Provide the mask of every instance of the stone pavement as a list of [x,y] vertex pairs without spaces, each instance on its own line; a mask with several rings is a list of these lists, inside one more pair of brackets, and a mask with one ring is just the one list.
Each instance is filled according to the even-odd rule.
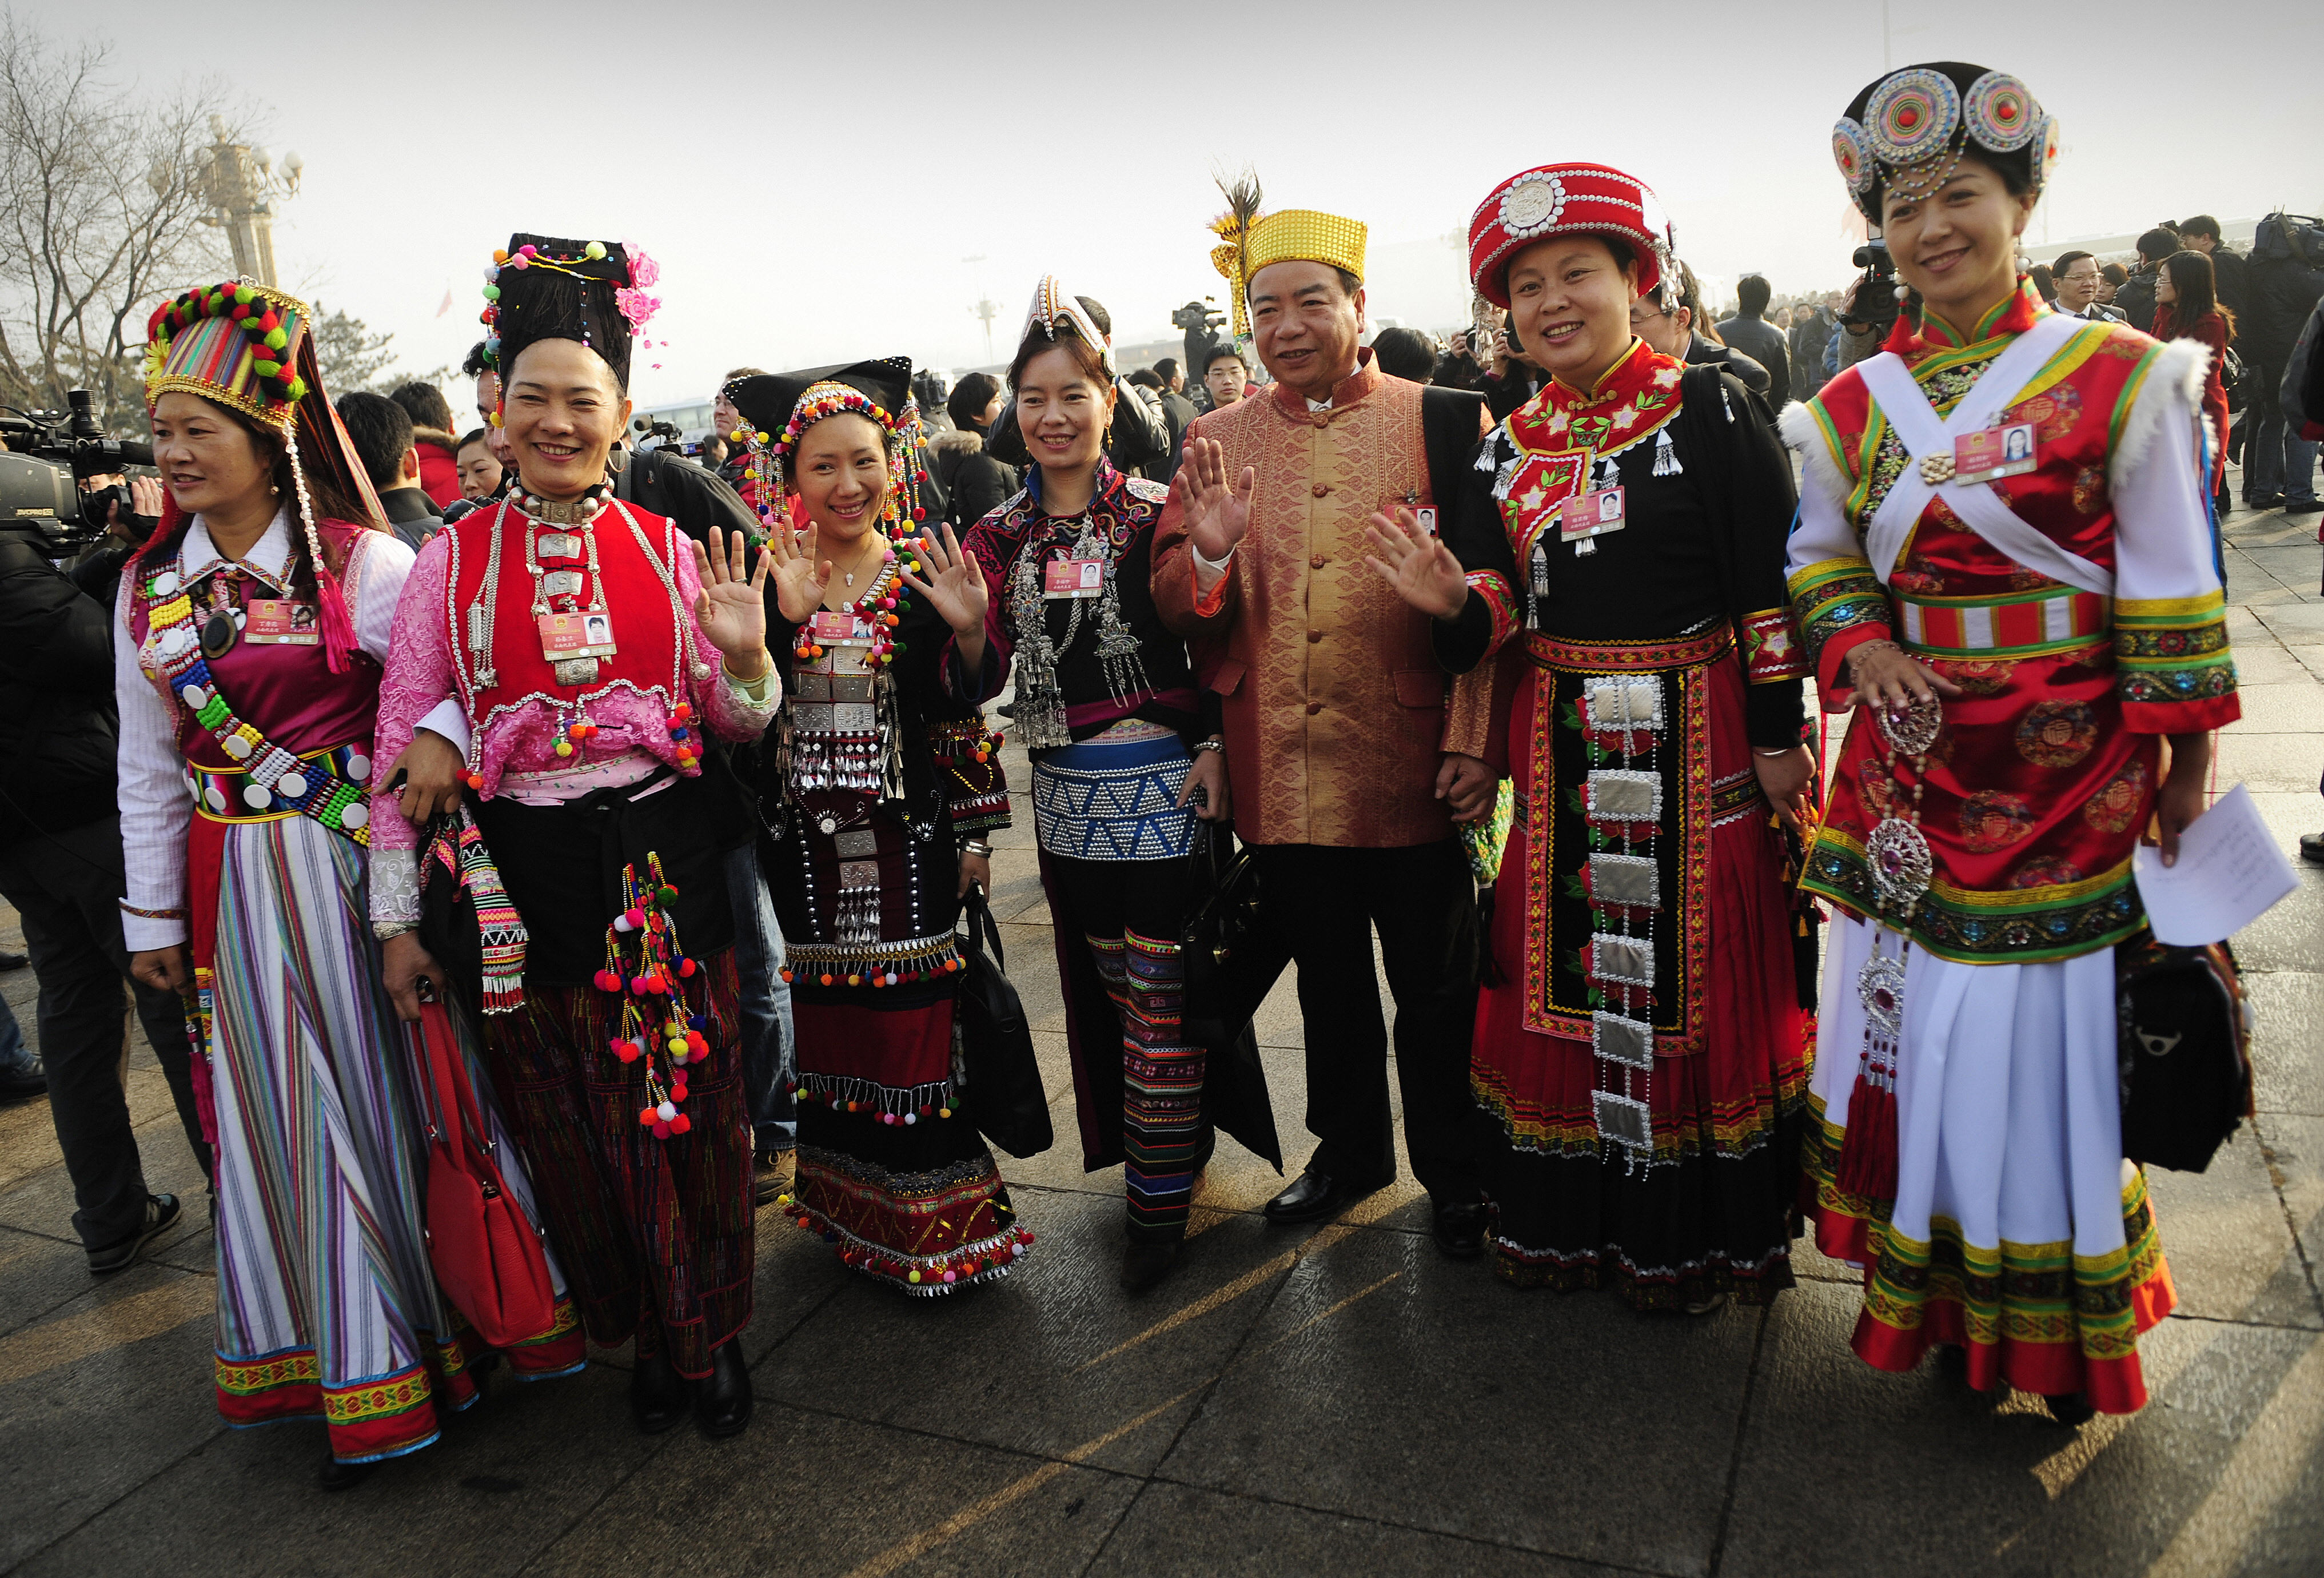
[[[1118,1292],[1119,1173],[1081,1175],[1046,917],[1023,826],[996,862],[996,902],[1051,1079],[1059,1148],[1004,1169],[1039,1247],[1018,1276],[964,1297],[909,1301],[843,1271],[821,1244],[766,1213],[751,1335],[760,1413],[746,1436],[713,1445],[687,1427],[644,1440],[627,1424],[622,1353],[574,1379],[521,1388],[501,1374],[438,1444],[332,1498],[312,1488],[321,1435],[308,1425],[229,1433],[211,1407],[212,1262],[208,1230],[186,1225],[131,1272],[94,1283],[69,1234],[69,1196],[42,1102],[0,1108],[0,1567],[29,1573],[2312,1573],[2324,1569],[2324,869],[2302,867],[2301,891],[2237,940],[2260,1019],[2259,1117],[2202,1176],[2156,1174],[2152,1184],[2181,1307],[2141,1345],[2154,1400],[2142,1415],[2062,1432],[2026,1397],[1980,1401],[1934,1373],[1877,1374],[1849,1355],[1854,1279],[1803,1246],[1800,1286],[1769,1309],[1643,1319],[1607,1295],[1521,1295],[1436,1255],[1408,1182],[1319,1227],[1274,1229],[1256,1213],[1277,1179],[1231,1142],[1222,1144],[1181,1269],[1139,1300]],[[2284,845],[2324,823],[2324,617],[2313,518],[2234,518],[2230,589],[2246,719],[2226,737],[2220,782],[2247,781]],[[141,1046],[129,1081],[152,1186],[201,1198],[158,1070]],[[1298,1020],[1286,984],[1260,1020],[1286,1158],[1304,1158]],[[29,1030],[32,981],[4,981]]]

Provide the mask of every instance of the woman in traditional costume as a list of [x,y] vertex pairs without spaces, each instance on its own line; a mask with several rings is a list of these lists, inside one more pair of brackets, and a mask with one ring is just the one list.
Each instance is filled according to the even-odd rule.
[[[157,310],[149,325],[148,393],[158,462],[171,496],[161,526],[122,577],[116,656],[121,801],[128,883],[123,927],[139,979],[195,994],[201,1046],[194,1065],[198,1105],[217,1152],[217,1403],[230,1426],[321,1418],[329,1439],[324,1488],[352,1485],[371,1464],[432,1443],[443,1411],[473,1402],[479,1344],[438,1295],[421,1228],[426,1146],[404,1043],[364,919],[374,724],[394,612],[413,554],[390,531],[318,378],[306,305],[265,287],[231,281],[185,292]],[[560,1297],[552,1325],[507,1354],[520,1376],[568,1373],[582,1361],[571,1309]]]
[[2199,419],[2205,349],[2046,311],[2017,271],[2016,246],[2054,156],[2055,125],[2017,78],[1956,61],[1893,71],[1857,96],[1833,134],[1840,172],[1924,308],[1901,317],[1884,352],[1847,370],[1784,423],[1806,467],[1802,521],[1790,543],[1792,599],[1826,707],[1856,715],[1803,883],[1840,908],[1830,948],[1807,1157],[1820,1247],[1866,1269],[1866,1295],[1853,1345],[1874,1366],[1908,1371],[1932,1343],[1964,1347],[1970,1384],[2043,1393],[2061,1423],[2138,1408],[2146,1398],[2135,1343],[2174,1303],[2141,1173],[2123,1158],[2118,1112],[2115,947],[2143,927],[2131,852],[2153,816],[2168,861],[2201,804],[2209,733],[2239,715],[2207,518]]
[[1015,660],[1017,737],[1031,754],[1037,835],[1065,993],[1085,1168],[1123,1164],[1129,1228],[1120,1282],[1130,1292],[1151,1287],[1167,1272],[1184,1240],[1195,1181],[1213,1147],[1204,1101],[1205,1050],[1185,1032],[1184,927],[1203,890],[1193,852],[1197,815],[1222,822],[1231,812],[1217,730],[1204,726],[1185,641],[1164,627],[1149,590],[1153,531],[1169,491],[1160,484],[1121,476],[1105,455],[1116,393],[1111,349],[1078,301],[1052,276],[1038,285],[1009,379],[1019,427],[1034,461],[1023,490],[972,529],[966,549],[982,568],[988,595],[985,674],[995,682]]
[[781,1203],[793,1220],[834,1245],[844,1264],[916,1296],[937,1295],[1004,1276],[1029,1248],[990,1152],[955,1097],[956,1001],[962,961],[953,927],[969,885],[990,885],[988,833],[1008,824],[1007,785],[975,698],[983,693],[985,585],[951,531],[924,536],[910,362],[894,358],[740,380],[728,394],[745,420],[743,446],[766,500],[795,498],[807,523],[795,531],[783,506],[765,516],[774,555],[787,705],[759,793],[770,843],[761,846],[789,960],[800,1099],[796,1187]]
[[763,560],[753,576],[741,543],[713,529],[707,555],[667,520],[611,498],[604,466],[632,410],[625,393],[632,332],[653,309],[651,260],[617,245],[518,235],[488,272],[488,352],[500,374],[500,416],[519,471],[507,497],[439,531],[422,550],[398,611],[379,719],[379,758],[395,761],[420,729],[452,739],[467,761],[465,800],[420,835],[392,795],[378,798],[372,911],[400,1007],[416,1017],[415,980],[452,981],[480,1018],[486,1057],[511,1113],[590,1337],[603,1347],[636,1342],[630,1401],[641,1431],[666,1430],[691,1410],[706,1435],[731,1435],[748,1424],[752,1396],[738,1339],[752,1315],[754,1232],[750,1122],[736,1040],[737,992],[724,856],[751,836],[740,795],[706,777],[701,730],[740,741],[763,734],[781,694],[764,645]]
[[1404,512],[1374,518],[1375,568],[1436,620],[1436,651],[1454,673],[1496,661],[1492,769],[1515,779],[1517,823],[1498,879],[1473,1053],[1473,1091],[1501,1132],[1489,1167],[1496,1272],[1518,1286],[1617,1287],[1635,1307],[1709,1312],[1725,1298],[1761,1304],[1792,1283],[1788,1248],[1812,1029],[1795,979],[1780,817],[1795,821],[1812,767],[1802,735],[1801,663],[1784,602],[1783,547],[1794,501],[1788,462],[1742,384],[1719,367],[1687,368],[1631,334],[1630,307],[1674,289],[1670,229],[1648,188],[1600,165],[1557,164],[1524,171],[1494,189],[1471,221],[1471,274],[1478,291],[1502,306],[1552,380],[1487,437],[1438,540]]

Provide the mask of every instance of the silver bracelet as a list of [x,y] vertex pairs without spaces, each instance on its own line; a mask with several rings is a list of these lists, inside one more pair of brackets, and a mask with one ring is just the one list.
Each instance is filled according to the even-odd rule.
[[1216,752],[1222,755],[1226,747],[1222,739],[1214,737],[1201,741],[1189,747],[1189,755],[1205,752]]
[[962,849],[964,855],[989,859],[992,853],[992,845],[983,839],[970,837],[963,840]]
[[1763,758],[1776,758],[1785,756],[1801,748],[1799,745],[1775,749],[1753,748],[1755,755]]
[[415,932],[419,929],[418,922],[398,921],[375,921],[371,924],[374,939],[383,943],[395,937]]

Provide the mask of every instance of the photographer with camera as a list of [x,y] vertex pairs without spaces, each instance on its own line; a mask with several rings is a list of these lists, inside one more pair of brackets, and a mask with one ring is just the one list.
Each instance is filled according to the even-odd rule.
[[[10,432],[27,465],[51,467],[78,508],[70,518],[27,522],[12,508],[0,535],[0,892],[19,912],[40,992],[37,1018],[54,1129],[75,1192],[73,1223],[93,1273],[117,1271],[134,1263],[146,1242],[178,1222],[181,1207],[175,1195],[150,1192],[125,1095],[123,983],[133,983],[137,1014],[170,1084],[190,1149],[206,1175],[212,1166],[195,1106],[184,1010],[178,993],[133,982],[117,903],[125,885],[117,798],[112,624],[105,603],[125,559],[149,532],[161,502],[141,446],[110,444],[102,454],[83,396],[76,400],[72,438],[38,425]],[[54,561],[88,542],[92,547],[71,576]],[[122,464],[135,463],[147,474],[124,478]],[[10,503],[22,507],[21,488],[10,488]]]

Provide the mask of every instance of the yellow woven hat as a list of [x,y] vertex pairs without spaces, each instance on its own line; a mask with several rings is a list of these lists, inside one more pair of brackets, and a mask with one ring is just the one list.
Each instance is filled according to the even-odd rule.
[[1259,190],[1256,181],[1248,181],[1229,191],[1230,210],[1211,226],[1223,242],[1213,250],[1211,261],[1233,291],[1233,331],[1238,337],[1249,334],[1246,295],[1250,276],[1271,264],[1286,261],[1314,261],[1363,278],[1368,228],[1362,222],[1317,211],[1296,209],[1258,214]]

